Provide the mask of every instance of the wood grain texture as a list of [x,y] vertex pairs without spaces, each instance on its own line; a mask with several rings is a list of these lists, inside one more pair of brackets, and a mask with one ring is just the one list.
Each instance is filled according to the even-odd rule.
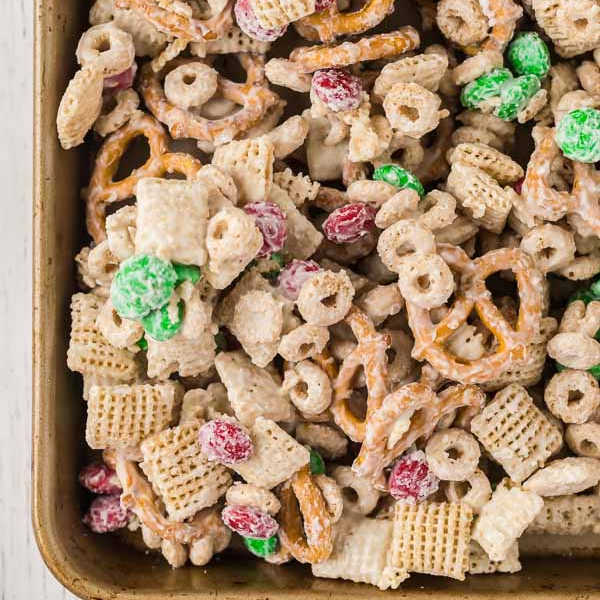
[[2,217],[0,221],[0,309],[2,332],[0,345],[2,374],[0,386],[3,404],[3,415],[0,421],[0,555],[0,599],[5,600],[20,600],[27,598],[53,600],[74,599],[53,577],[42,562],[33,536],[30,515],[31,432],[31,257],[32,183],[33,5],[32,0],[12,0],[4,3],[0,29],[0,61],[3,83],[0,99],[0,180],[2,184]]

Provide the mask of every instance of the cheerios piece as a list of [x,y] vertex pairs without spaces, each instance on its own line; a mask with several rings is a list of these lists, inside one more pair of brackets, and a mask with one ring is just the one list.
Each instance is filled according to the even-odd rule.
[[131,67],[135,58],[135,50],[132,35],[110,23],[93,26],[87,30],[80,39],[76,52],[78,62],[83,68],[88,67],[101,72],[104,77],[110,77],[122,73]]
[[283,385],[284,390],[286,390],[292,402],[301,412],[309,417],[325,411],[330,405],[332,398],[332,389],[329,377],[317,364],[309,360],[304,360],[286,370]]
[[575,243],[573,234],[569,231],[553,224],[545,224],[531,229],[522,239],[519,247],[534,258],[537,267],[544,273],[555,271],[569,265],[575,257]]
[[455,502],[461,502],[471,506],[474,513],[478,514],[486,503],[489,501],[492,494],[492,488],[488,478],[484,472],[477,468],[473,473],[463,481],[448,481],[445,487],[445,491],[448,501]]
[[458,45],[464,47],[476,44],[484,40],[488,34],[489,22],[478,0],[441,0],[437,7],[437,22],[438,26],[446,38]]
[[191,107],[200,107],[210,99],[217,92],[218,74],[212,67],[200,62],[189,62],[181,65],[168,73],[164,81],[164,91],[167,98],[170,103],[186,111]]
[[566,423],[582,424],[589,420],[596,411],[600,405],[600,392],[597,380],[587,371],[566,370],[554,375],[547,385],[544,395],[545,402],[552,414]]
[[593,458],[600,459],[600,423],[590,422],[581,424],[572,424],[567,427],[565,434],[565,440],[572,452],[579,456],[589,457]]
[[440,479],[448,481],[465,481],[473,475],[477,467],[480,456],[480,451],[478,442],[472,435],[461,429],[451,428],[436,432],[429,440],[426,447],[426,451],[428,462],[432,470]]
[[105,137],[116,131],[128,122],[137,112],[140,102],[139,95],[133,89],[127,89],[118,91],[115,97],[116,105],[107,113],[99,116],[94,125],[94,130],[103,137]]
[[436,250],[436,245],[434,236],[430,231],[412,220],[400,220],[395,223],[384,231],[379,238],[377,249],[379,255],[382,261],[388,269],[395,272],[399,272],[405,260],[411,253],[428,254],[433,254]]
[[298,309],[302,317],[309,323],[314,325],[329,326],[341,321],[350,309],[355,292],[351,282],[346,272],[342,270],[337,273],[330,271],[320,271],[305,282],[300,291],[297,302]]
[[284,359],[293,362],[298,362],[314,356],[322,352],[329,339],[329,330],[325,327],[310,324],[306,323],[294,329],[282,337],[279,345],[278,352]]
[[351,512],[356,512],[363,515],[367,515],[374,510],[381,496],[381,492],[379,492],[367,478],[360,477],[353,472],[350,466],[338,466],[333,470],[332,475],[342,489],[342,493],[344,497],[344,508]]
[[405,83],[401,82],[393,85],[383,100],[383,106],[390,125],[404,135],[417,139],[436,128],[441,120],[449,115],[448,109],[440,109],[441,99],[438,95],[415,83]]

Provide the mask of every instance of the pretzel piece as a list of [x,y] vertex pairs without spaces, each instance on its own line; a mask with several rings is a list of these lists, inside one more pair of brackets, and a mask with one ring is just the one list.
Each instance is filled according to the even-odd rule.
[[165,123],[174,139],[190,138],[219,145],[235,139],[250,129],[266,116],[268,111],[279,102],[279,96],[268,88],[264,73],[264,58],[260,55],[241,53],[236,56],[246,73],[245,83],[236,83],[218,75],[217,93],[224,99],[242,107],[237,112],[215,119],[204,117],[195,112],[184,110],[170,103],[164,92],[163,80],[170,71],[182,65],[198,61],[198,59],[179,58],[170,62],[156,74],[148,63],[142,67],[140,77],[140,91],[148,108],[161,122]]
[[[333,399],[330,409],[335,422],[353,441],[363,441],[365,434],[365,424],[369,417],[381,404],[388,391],[386,351],[390,343],[389,337],[384,334],[378,333],[367,315],[354,306],[347,315],[345,320],[352,329],[358,341],[356,348],[345,358],[334,383],[333,392]],[[361,364],[364,367],[368,392],[366,420],[362,421],[350,410],[349,402],[352,391],[352,380]]]
[[336,46],[316,46],[295,48],[290,55],[290,60],[298,65],[302,72],[310,73],[321,69],[333,67],[341,67],[366,61],[394,57],[412,50],[418,47],[420,43],[420,38],[418,33],[413,27],[405,26],[393,32],[374,35],[362,38],[355,42],[344,42]]
[[[438,324],[433,324],[429,311],[418,307],[407,298],[406,304],[410,327],[415,338],[413,357],[418,360],[426,360],[445,377],[464,383],[484,383],[495,378],[499,372],[505,371],[513,361],[522,359],[533,336],[538,333],[541,322],[542,308],[542,276],[535,268],[532,259],[519,249],[503,248],[492,251],[472,261],[462,249],[439,243],[438,252],[450,267],[462,272],[461,285],[454,305]],[[463,361],[452,355],[444,345],[447,340],[468,317],[474,308],[482,322],[494,335],[498,344],[493,352],[473,361]],[[512,328],[494,304],[485,285],[485,279],[493,273],[505,269],[512,269],[516,276],[520,297],[520,305],[516,328]]]
[[323,494],[310,472],[309,468],[305,466],[297,472],[282,488],[280,494],[281,508],[279,513],[280,529],[279,535],[282,544],[292,555],[298,561],[304,563],[319,563],[329,558],[333,549],[333,534],[332,523]]

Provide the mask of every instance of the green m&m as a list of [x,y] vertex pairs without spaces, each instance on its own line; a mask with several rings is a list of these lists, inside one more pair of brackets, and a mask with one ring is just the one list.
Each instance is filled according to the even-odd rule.
[[160,308],[167,303],[173,292],[177,278],[177,274],[171,263],[150,255],[137,255],[123,262],[114,278],[111,288],[111,299],[116,310],[120,317],[136,320],[140,320],[152,311]]
[[592,108],[575,109],[563,117],[556,130],[555,139],[564,156],[572,160],[585,163],[594,163],[600,161],[600,111]]
[[180,330],[182,323],[184,311],[183,301],[178,303],[176,319],[173,322],[169,304],[166,304],[160,308],[152,311],[141,319],[141,322],[147,335],[153,339],[160,342],[169,340]]
[[373,180],[383,181],[400,189],[409,188],[415,190],[421,198],[426,194],[422,184],[417,177],[409,171],[399,166],[392,164],[379,166],[373,173]]
[[507,59],[513,71],[518,75],[534,75],[540,78],[545,77],[549,71],[551,66],[550,54],[547,45],[536,32],[523,32],[514,37],[508,48],[507,55]]
[[315,449],[310,448],[310,461],[309,465],[311,474],[316,475],[325,474],[325,464],[323,459],[319,453]]
[[243,538],[245,547],[254,555],[263,558],[267,557],[276,552],[278,540],[277,535],[275,535],[267,539],[259,539],[247,537]]
[[507,68],[495,68],[466,85],[461,92],[461,103],[465,108],[474,109],[484,101],[499,95],[501,87],[508,81],[514,78],[512,74]]
[[500,104],[496,109],[494,114],[498,117],[506,121],[510,121],[515,119],[520,111],[526,107],[530,100],[539,90],[541,86],[539,78],[534,75],[523,75],[505,82],[500,89]]
[[202,276],[200,268],[194,265],[189,265],[178,263],[171,263],[177,275],[177,280],[175,285],[178,286],[185,281],[189,281],[195,285],[200,280]]

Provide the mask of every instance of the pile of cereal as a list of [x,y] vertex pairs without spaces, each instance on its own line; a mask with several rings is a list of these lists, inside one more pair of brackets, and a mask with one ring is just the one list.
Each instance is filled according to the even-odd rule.
[[[600,278],[600,136],[600,0],[419,0],[415,2],[314,0],[97,0],[76,52],[80,68],[67,87],[56,122],[63,148],[78,146],[86,137],[103,138],[84,197],[90,242],[76,257],[81,292],[73,296],[68,366],[83,375],[88,445],[103,457],[80,472],[80,483],[96,495],[83,520],[97,534],[130,528],[173,566],[204,565],[231,545],[271,563],[309,562],[315,575],[395,588],[413,572],[464,579],[467,573],[518,572],[523,539],[542,534],[572,539],[600,532]],[[135,139],[147,138],[147,161],[129,172],[120,163]],[[413,11],[420,28],[397,24]],[[421,36],[443,43],[422,44]]]

